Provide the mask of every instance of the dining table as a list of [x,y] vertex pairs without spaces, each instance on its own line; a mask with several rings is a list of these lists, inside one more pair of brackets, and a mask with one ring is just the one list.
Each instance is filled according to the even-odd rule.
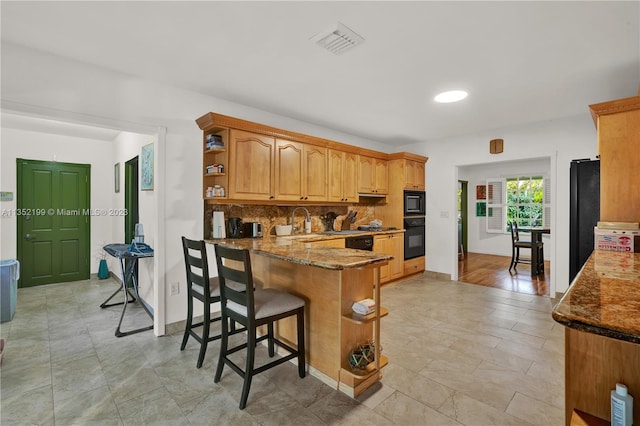
[[[538,243],[542,243],[542,235],[551,233],[551,227],[533,227],[519,226],[518,229],[519,232],[530,233],[531,237],[532,247],[533,247]],[[541,271],[538,267],[539,263],[538,257],[539,253],[538,250],[531,250],[531,275],[536,276],[539,274],[544,274],[544,266]]]

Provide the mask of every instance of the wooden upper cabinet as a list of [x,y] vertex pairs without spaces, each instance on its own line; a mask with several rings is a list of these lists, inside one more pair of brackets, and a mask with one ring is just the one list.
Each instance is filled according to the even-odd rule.
[[388,171],[389,169],[387,160],[379,159],[375,159],[375,167],[374,184],[374,188],[376,193],[384,194],[388,194],[389,190],[389,175]]
[[637,175],[640,168],[640,96],[638,96],[589,106],[597,126],[598,138],[598,152],[600,160],[600,221],[640,222],[640,180]]
[[303,193],[304,201],[327,201],[329,189],[328,186],[328,148],[305,144],[303,148]]
[[327,178],[327,149],[322,147],[277,139],[275,151],[275,199],[286,201],[326,201],[328,197]]
[[[203,193],[206,202],[210,204],[229,204],[245,201],[249,204],[272,204],[295,205],[300,202],[319,203],[329,202],[340,203],[359,203],[359,193],[386,196],[389,204],[401,205],[402,190],[408,185],[424,188],[424,164],[428,158],[409,153],[388,154],[290,131],[210,112],[195,120],[203,133]],[[405,172],[404,168],[398,170],[398,160],[413,160],[415,170]],[[225,196],[207,197],[209,186],[225,188]],[[207,150],[207,139],[212,134],[225,145]],[[221,165],[225,168],[214,172],[213,164]],[[399,223],[391,226],[402,227],[401,219]]]
[[328,201],[335,202],[358,202],[357,179],[357,155],[337,150],[329,149],[328,152]]
[[344,152],[343,171],[343,182],[344,186],[343,191],[345,197],[345,201],[350,202],[358,202],[357,172],[358,154]]
[[417,161],[409,160],[405,160],[405,188],[408,189],[425,190],[426,186],[425,183],[425,163]]
[[247,200],[271,200],[275,199],[274,190],[274,163],[275,139],[271,137],[260,134],[233,129],[230,132],[229,163],[227,170],[229,177],[229,198]]
[[277,139],[275,146],[275,188],[274,195],[276,200],[287,200],[294,201],[303,199],[303,144],[280,139]]
[[379,194],[383,195],[388,193],[389,186],[388,179],[388,161],[386,160],[360,155],[358,165],[358,193],[366,193]]

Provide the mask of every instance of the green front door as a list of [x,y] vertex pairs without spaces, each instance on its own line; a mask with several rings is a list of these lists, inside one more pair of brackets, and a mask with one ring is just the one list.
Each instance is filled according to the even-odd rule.
[[90,165],[39,161],[33,160],[17,159],[17,242],[18,258],[21,264],[20,287],[26,287],[52,283],[89,279],[90,235]]

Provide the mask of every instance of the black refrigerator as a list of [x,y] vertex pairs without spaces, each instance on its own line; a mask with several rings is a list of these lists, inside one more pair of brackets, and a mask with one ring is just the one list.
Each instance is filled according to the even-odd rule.
[[600,217],[600,160],[581,159],[571,161],[570,170],[570,257],[569,282],[572,282],[594,249],[594,229]]

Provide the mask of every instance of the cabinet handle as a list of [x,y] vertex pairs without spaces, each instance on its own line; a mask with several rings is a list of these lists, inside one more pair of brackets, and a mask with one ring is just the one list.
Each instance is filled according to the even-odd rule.
[[307,200],[308,198],[308,196],[305,196],[304,199]]
[[268,198],[270,199],[274,199],[274,196],[272,195]]
[[302,196],[301,195],[300,200],[303,200],[305,198]]

